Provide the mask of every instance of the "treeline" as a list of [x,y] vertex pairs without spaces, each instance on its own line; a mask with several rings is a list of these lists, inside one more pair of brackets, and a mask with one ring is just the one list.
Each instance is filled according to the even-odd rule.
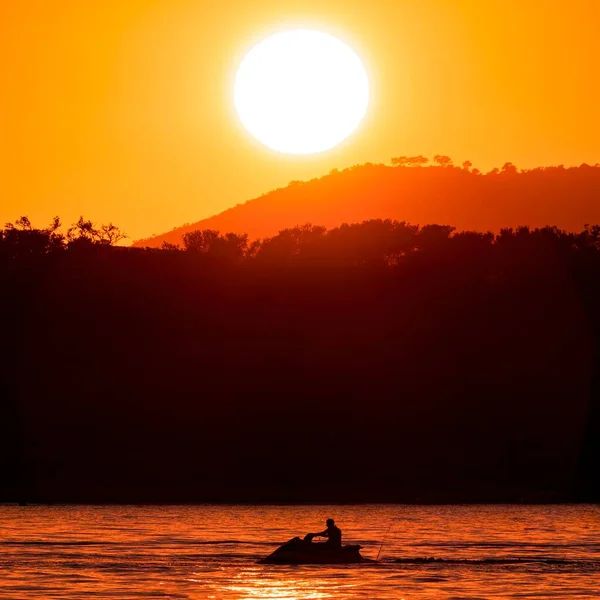
[[0,231],[0,308],[3,314],[1,452],[1,500],[82,501],[545,501],[598,499],[600,408],[600,226],[592,225],[575,234],[553,227],[504,229],[499,232],[460,232],[443,225],[418,226],[392,220],[373,220],[329,229],[311,225],[290,228],[261,240],[209,230],[188,231],[180,248],[166,243],[161,250],[117,247],[124,234],[114,226],[98,227],[83,218],[63,233],[58,219],[45,229],[35,229],[25,217]]
[[[580,257],[593,258],[600,249],[600,225],[587,225],[578,233],[564,231],[555,226],[504,228],[498,233],[469,231],[458,231],[452,226],[434,224],[421,226],[389,219],[372,219],[361,223],[343,225],[331,229],[310,224],[284,229],[274,236],[250,241],[248,234],[223,233],[210,229],[189,231],[182,236],[182,245],[163,242],[161,249],[117,248],[122,253],[126,251],[133,254],[162,252],[173,253],[184,251],[194,256],[239,264],[252,261],[258,264],[310,263],[314,266],[345,267],[399,267],[419,257],[444,259],[462,271],[477,261],[488,276],[499,276],[508,265],[502,259],[513,261],[511,268],[517,268],[534,253],[538,266],[543,262],[555,262],[557,258]],[[112,223],[98,227],[82,217],[63,234],[58,216],[46,229],[34,229],[27,217],[21,217],[14,224],[8,223],[0,233],[0,255],[4,260],[51,255],[66,251],[75,252],[111,248],[128,237]],[[515,260],[515,252],[520,253],[519,261]]]
[[554,166],[538,167],[531,169],[523,169],[518,167],[511,162],[505,162],[501,168],[495,167],[486,173],[482,173],[478,168],[474,167],[472,162],[468,160],[464,161],[459,165],[455,164],[452,158],[446,155],[435,155],[432,161],[428,158],[422,155],[415,156],[405,156],[393,157],[390,162],[394,167],[417,168],[427,166],[432,166],[431,162],[437,167],[457,169],[471,173],[474,175],[510,175],[534,173],[560,173],[569,170],[574,170],[596,168],[600,168],[600,162],[593,165],[583,164],[578,167],[573,167],[567,168],[563,165]]

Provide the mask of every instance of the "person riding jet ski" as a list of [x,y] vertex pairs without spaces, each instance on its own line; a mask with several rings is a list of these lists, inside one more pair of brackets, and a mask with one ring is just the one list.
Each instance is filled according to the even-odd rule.
[[[342,532],[335,524],[334,519],[328,519],[326,523],[327,527],[323,532],[307,534],[303,539],[296,537],[283,544],[268,556],[260,560],[261,563],[272,564],[343,564],[373,562],[369,559],[364,558],[360,553],[361,546],[357,544],[342,546]],[[327,537],[327,543],[312,543],[312,537]]]
[[327,537],[326,546],[337,549],[342,547],[342,532],[340,528],[335,525],[334,519],[330,518],[326,520],[326,528],[323,532],[315,533],[310,533],[305,536],[305,541],[312,541],[312,537]]

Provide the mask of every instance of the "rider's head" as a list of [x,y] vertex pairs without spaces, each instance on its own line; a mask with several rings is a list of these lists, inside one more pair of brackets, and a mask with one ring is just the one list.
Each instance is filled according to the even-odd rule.
[[326,525],[329,527],[333,526],[335,524],[334,519],[329,518],[329,519],[326,520]]

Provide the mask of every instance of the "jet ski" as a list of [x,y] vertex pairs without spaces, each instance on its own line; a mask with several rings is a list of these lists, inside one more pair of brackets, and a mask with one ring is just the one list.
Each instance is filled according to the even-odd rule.
[[271,554],[259,561],[264,564],[344,564],[372,562],[372,560],[364,558],[360,553],[361,545],[346,545],[339,548],[332,547],[329,543],[313,543],[309,535],[304,540],[299,537],[293,538],[279,547]]

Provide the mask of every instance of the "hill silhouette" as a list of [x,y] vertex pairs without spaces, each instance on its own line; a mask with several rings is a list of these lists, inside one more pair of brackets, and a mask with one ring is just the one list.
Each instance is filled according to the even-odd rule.
[[159,247],[164,243],[181,244],[185,233],[207,229],[249,235],[250,239],[273,236],[283,229],[310,222],[332,228],[344,223],[354,223],[377,218],[402,220],[414,223],[447,223],[460,230],[497,231],[506,227],[517,227],[525,223],[532,227],[542,227],[551,224],[568,231],[580,231],[586,223],[600,223],[600,165],[565,168],[560,166],[521,170],[510,163],[483,175],[467,161],[459,167],[453,165],[450,157],[438,156],[434,158],[436,166],[422,166],[429,162],[426,157],[394,157],[392,166],[369,163],[331,172],[325,176],[304,182],[292,181],[287,187],[275,190],[202,221],[176,228],[169,232],[133,243],[137,247]]

